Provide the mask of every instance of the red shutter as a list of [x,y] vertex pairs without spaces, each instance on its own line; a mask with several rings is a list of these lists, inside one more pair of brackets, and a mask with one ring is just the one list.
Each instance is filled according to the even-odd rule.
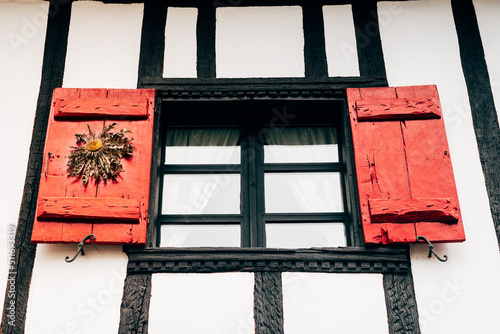
[[411,87],[347,89],[347,93],[355,154],[355,162],[365,244],[412,243],[420,235],[427,237],[432,242],[460,242],[465,240],[457,194],[438,94],[436,86],[415,86]]
[[[32,236],[32,242],[41,243],[70,243],[79,242],[87,235],[93,233],[97,239],[93,242],[103,244],[145,244],[147,223],[150,180],[154,107],[154,90],[138,89],[67,89],[59,88],[54,90],[44,151],[43,166],[39,190],[37,211]],[[132,139],[133,151],[132,155],[121,159],[123,171],[118,174],[116,178],[97,182],[91,178],[85,187],[80,178],[69,176],[67,170],[68,159],[73,147],[77,146],[76,133],[88,133],[88,127],[97,134],[113,123],[117,123],[109,133],[115,133],[123,129],[131,130],[126,136]]]

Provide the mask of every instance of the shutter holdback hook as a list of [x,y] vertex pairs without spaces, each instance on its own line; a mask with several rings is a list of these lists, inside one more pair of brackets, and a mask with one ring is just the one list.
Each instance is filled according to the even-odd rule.
[[83,247],[84,247],[85,241],[89,240],[89,244],[96,239],[94,234],[89,234],[83,238],[81,242],[78,243],[78,248],[77,252],[74,256],[74,257],[70,259],[68,255],[65,259],[65,261],[68,263],[73,262],[81,252],[82,257],[83,256],[85,255]]
[[434,245],[424,236],[417,236],[417,241],[423,241],[427,242],[429,249],[428,258],[431,258],[433,253],[438,260],[442,262],[446,262],[448,259],[446,255],[443,255],[443,258],[439,257],[435,252],[434,249]]

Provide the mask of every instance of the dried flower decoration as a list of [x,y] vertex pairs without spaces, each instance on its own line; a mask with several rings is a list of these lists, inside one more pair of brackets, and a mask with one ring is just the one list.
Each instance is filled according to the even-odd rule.
[[134,149],[130,142],[135,138],[130,138],[126,137],[126,133],[132,132],[124,128],[114,133],[109,132],[118,123],[114,123],[104,128],[102,132],[97,136],[87,124],[89,134],[75,134],[77,141],[80,145],[77,147],[70,147],[73,149],[69,156],[68,167],[67,171],[70,176],[81,177],[83,183],[86,187],[91,177],[97,181],[102,178],[105,182],[109,178],[114,179],[122,170],[121,158],[132,155]]

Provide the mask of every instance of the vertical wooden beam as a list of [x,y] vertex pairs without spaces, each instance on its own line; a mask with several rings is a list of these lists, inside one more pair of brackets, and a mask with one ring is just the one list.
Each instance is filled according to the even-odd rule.
[[197,42],[197,68],[198,78],[216,78],[216,63],[215,44],[216,22],[216,7],[211,4],[212,3],[208,1],[206,5],[201,5],[198,9],[198,18],[196,30]]
[[359,70],[361,76],[381,78],[386,78],[385,66],[379,29],[379,23],[377,9],[377,1],[371,0],[364,0],[362,1],[354,1],[352,5],[353,16],[358,54]]
[[303,14],[304,46],[305,76],[308,77],[328,77],[328,73],[325,42],[324,21],[322,5],[318,4],[308,4],[302,6]]
[[411,272],[404,274],[384,274],[383,278],[383,282],[385,293],[386,305],[388,317],[389,331],[390,334],[401,334],[412,333],[416,334],[420,333],[419,320]]
[[125,282],[120,314],[120,322],[118,334],[147,334],[148,330],[149,307],[151,295],[151,282],[152,278],[151,274],[139,274],[127,275]]
[[284,334],[283,315],[283,308],[282,285],[281,272],[255,272],[254,304],[255,334]]
[[138,88],[141,88],[142,80],[146,78],[161,78],[163,75],[163,69],[165,42],[165,31],[167,12],[167,6],[166,2],[160,1],[146,1],[144,4],[144,9],[142,29],[138,81]]
[[477,20],[472,0],[451,0],[452,7],[459,44],[462,67],[467,87],[471,109],[474,128],[490,204],[491,212],[496,231],[498,241],[500,246],[500,147],[500,130],[487,67]]
[[[14,267],[8,270],[14,274],[9,274],[9,278],[12,278],[15,286],[15,295],[12,299],[6,294],[2,322],[0,326],[0,334],[24,333],[28,298],[36,250],[36,244],[30,243],[33,224],[35,217],[38,190],[42,166],[43,152],[51,100],[53,89],[62,85],[71,12],[71,1],[64,4],[51,1],[49,9],[40,88],[37,104],[32,138],[30,146],[28,165],[15,240],[15,262]],[[13,326],[8,323],[13,319],[7,317],[7,308],[11,306],[12,301],[15,307]]]

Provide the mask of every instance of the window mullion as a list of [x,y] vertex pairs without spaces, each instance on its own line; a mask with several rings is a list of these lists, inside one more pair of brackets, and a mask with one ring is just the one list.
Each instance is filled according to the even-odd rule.
[[252,247],[252,230],[251,226],[255,219],[251,205],[251,189],[250,185],[251,181],[251,170],[249,161],[249,153],[251,150],[251,146],[249,142],[249,134],[247,130],[243,128],[241,131],[241,196],[240,194],[241,202],[241,212],[243,215],[243,219],[241,225],[241,247]]

